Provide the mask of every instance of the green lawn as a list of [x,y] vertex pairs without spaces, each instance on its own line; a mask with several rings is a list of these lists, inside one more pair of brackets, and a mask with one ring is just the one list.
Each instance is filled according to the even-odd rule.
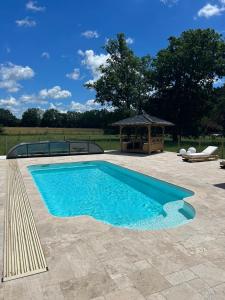
[[[75,134],[60,134],[56,133],[42,134],[34,134],[4,135],[0,135],[0,155],[5,155],[11,147],[17,144],[24,142],[42,141],[51,140],[92,140],[99,144],[104,150],[119,150],[119,135],[107,135],[90,132],[90,136],[86,131],[84,135],[79,132]],[[221,158],[225,158],[225,151],[222,146],[222,138],[216,138],[206,137],[208,138],[194,139],[187,139],[183,138],[181,144],[175,143],[169,138],[165,138],[165,150],[168,151],[177,152],[181,148],[187,149],[191,146],[196,147],[197,151],[201,151],[209,145],[214,145],[220,147],[218,152]]]

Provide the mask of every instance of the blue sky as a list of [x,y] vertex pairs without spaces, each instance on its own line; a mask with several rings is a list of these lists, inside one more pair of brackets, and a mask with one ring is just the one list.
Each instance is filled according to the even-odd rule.
[[213,28],[224,35],[225,31],[225,0],[94,0],[40,0],[36,1],[26,0],[9,0],[0,2],[0,107],[9,109],[19,116],[25,110],[30,107],[38,107],[43,109],[56,108],[62,111],[72,110],[82,111],[100,107],[93,100],[95,96],[94,91],[88,91],[82,85],[89,80],[96,80],[100,75],[97,70],[98,66],[106,61],[106,54],[102,48],[108,38],[113,38],[119,32],[125,32],[130,46],[139,56],[149,54],[153,56],[162,48],[167,46],[167,38],[172,35],[178,36],[182,31],[192,28]]

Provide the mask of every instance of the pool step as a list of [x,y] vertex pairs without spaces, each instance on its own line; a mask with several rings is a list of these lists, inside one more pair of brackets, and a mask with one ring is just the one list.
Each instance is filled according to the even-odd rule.
[[15,160],[10,160],[8,167],[8,192],[5,204],[5,222],[4,245],[4,259],[3,276],[2,281],[6,281],[23,277],[47,271],[47,266],[40,241],[38,234],[29,200],[21,173]]

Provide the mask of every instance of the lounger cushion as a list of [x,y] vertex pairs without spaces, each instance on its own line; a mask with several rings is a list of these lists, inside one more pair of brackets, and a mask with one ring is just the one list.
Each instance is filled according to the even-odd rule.
[[219,148],[215,146],[209,146],[204,150],[201,152],[208,155],[211,155]]
[[186,158],[190,158],[203,157],[203,158],[206,157],[213,155],[213,153],[219,148],[215,146],[208,146],[206,149],[199,153],[190,153],[188,150],[187,154],[183,155],[182,156]]

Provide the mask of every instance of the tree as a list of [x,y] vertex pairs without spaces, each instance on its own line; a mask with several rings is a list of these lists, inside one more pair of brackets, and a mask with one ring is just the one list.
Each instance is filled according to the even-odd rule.
[[201,130],[201,119],[208,114],[211,108],[211,103],[214,89],[213,85],[216,78],[222,78],[225,74],[225,42],[221,35],[211,29],[199,30],[190,30],[182,33],[180,37],[173,37],[169,38],[169,46],[165,49],[159,51],[153,62],[155,91],[152,101],[149,103],[148,108],[151,111],[160,113],[162,117],[166,118],[176,124],[176,130],[174,138],[178,135],[198,135]]
[[19,121],[10,111],[6,109],[0,108],[0,124],[4,126],[18,126],[19,122]]
[[36,108],[29,108],[24,112],[22,116],[21,125],[25,127],[36,127],[40,126],[41,122],[42,115],[43,113],[40,109]]
[[216,89],[215,88],[215,93],[213,105],[212,109],[210,114],[212,122],[214,122],[217,126],[218,128],[222,128],[224,135],[225,133],[225,85],[221,87]]
[[50,109],[45,111],[42,118],[41,125],[43,127],[65,127],[65,118],[64,114],[63,114],[58,111],[54,109]]
[[79,127],[79,123],[81,115],[81,113],[79,112],[72,111],[68,111],[66,115],[65,114],[66,123],[63,125],[69,128],[74,128]]
[[122,33],[117,35],[117,40],[110,39],[104,48],[109,56],[105,65],[100,66],[101,77],[96,81],[85,84],[87,88],[95,89],[96,93],[96,102],[103,104],[111,104],[114,108],[129,110],[133,108],[140,112],[143,107],[144,103],[149,100],[149,93],[152,89],[151,80],[151,60],[150,56],[140,57],[139,59],[127,45],[125,35]]

